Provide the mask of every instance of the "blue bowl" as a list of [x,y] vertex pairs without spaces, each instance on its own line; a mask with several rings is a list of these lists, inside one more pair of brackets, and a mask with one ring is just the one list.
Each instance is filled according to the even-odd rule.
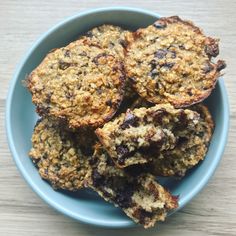
[[[22,85],[22,81],[41,61],[51,49],[63,46],[76,39],[82,34],[93,27],[106,23],[118,25],[131,30],[146,26],[154,22],[159,16],[155,13],[139,9],[122,7],[112,8],[96,9],[78,14],[63,21],[48,31],[38,40],[37,40],[18,66],[11,83],[6,105],[6,121],[8,140],[16,165],[27,182],[36,193],[46,202],[60,212],[82,222],[99,226],[119,228],[122,227],[130,227],[136,225],[119,209],[114,207],[110,204],[105,202],[95,194],[87,190],[83,190],[73,194],[59,191],[55,191],[44,181],[40,177],[37,171],[28,156],[28,152],[31,146],[31,137],[37,117],[34,106],[31,101],[31,95]],[[215,123],[215,129],[207,155],[204,161],[194,168],[181,180],[167,179],[164,178],[160,180],[175,195],[179,195],[179,210],[187,203],[205,186],[215,170],[221,158],[226,143],[229,123],[229,106],[226,92],[223,80],[219,79],[215,89],[206,102],[213,116]]]

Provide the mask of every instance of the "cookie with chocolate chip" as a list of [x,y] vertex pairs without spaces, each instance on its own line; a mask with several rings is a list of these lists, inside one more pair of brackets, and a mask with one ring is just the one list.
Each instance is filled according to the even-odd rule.
[[134,88],[139,94],[150,102],[158,104],[161,103],[170,103],[176,107],[184,107],[192,105],[201,101],[208,97],[215,86],[217,80],[220,75],[221,70],[225,68],[225,62],[220,60],[215,63],[210,59],[217,56],[219,52],[218,44],[218,40],[205,36],[200,29],[188,21],[185,21],[176,16],[164,18],[158,19],[153,25],[140,29],[133,33],[127,34],[127,39],[128,43],[125,64],[127,75],[132,81]]
[[121,62],[114,56],[110,54],[105,50],[95,45],[91,44],[85,39],[81,39],[71,43],[64,47],[55,50],[47,55],[40,65],[31,73],[27,80],[27,86],[32,94],[32,102],[36,105],[38,113],[42,116],[50,116],[56,119],[66,122],[70,128],[78,128],[86,126],[97,127],[110,120],[117,110],[123,98],[125,80],[123,66]]
[[[86,33],[85,36],[86,40],[90,40],[90,43],[97,45],[102,48],[106,50],[107,52],[108,53],[116,57],[118,57],[123,63],[125,56],[125,52],[127,44],[126,37],[125,37],[128,32],[129,34],[129,31],[122,28],[121,27],[107,24],[106,24],[94,28]],[[136,93],[133,88],[131,82],[130,82],[127,77],[125,84],[124,103],[128,102],[135,97]]]
[[79,137],[77,133],[71,132],[67,130],[62,127],[58,123],[47,118],[43,118],[36,123],[32,137],[32,147],[29,153],[30,157],[37,168],[39,173],[42,178],[50,183],[54,189],[61,189],[75,191],[83,187],[84,186],[84,182],[88,176],[89,172],[89,167],[87,158],[85,157],[80,148],[77,141]]
[[[199,121],[196,126],[195,130],[193,130],[187,135],[181,132],[177,138],[178,140],[175,148],[174,149],[161,152],[160,155],[155,158],[153,156],[153,161],[149,163],[146,170],[151,173],[155,175],[162,176],[179,176],[181,177],[185,175],[186,171],[196,165],[205,158],[212,135],[214,127],[214,123],[210,113],[208,109],[204,104],[198,104],[190,108],[190,109],[199,113],[200,117]],[[144,171],[138,170],[142,173]]]
[[163,187],[156,181],[154,176],[147,174],[141,175],[137,177],[134,177],[126,173],[124,169],[118,169],[114,164],[104,149],[99,145],[96,146],[94,155],[89,161],[92,169],[91,173],[91,177],[86,185],[94,190],[103,198],[107,201],[113,203],[116,207],[120,207],[124,212],[128,216],[134,221],[142,225],[146,228],[152,227],[158,221],[164,221],[168,212],[178,207],[177,197],[173,196]]
[[174,148],[177,142],[176,135],[180,133],[180,132],[189,134],[189,130],[194,130],[198,122],[199,117],[198,113],[187,109],[176,109],[172,106],[168,104],[161,105],[157,105],[149,108],[144,108],[144,107],[132,110],[127,110],[127,112],[122,114],[113,120],[107,123],[101,128],[96,129],[95,133],[96,133],[100,141],[113,159],[116,164],[121,168],[136,164],[142,164],[151,161],[153,156],[157,156],[164,150],[170,150]]

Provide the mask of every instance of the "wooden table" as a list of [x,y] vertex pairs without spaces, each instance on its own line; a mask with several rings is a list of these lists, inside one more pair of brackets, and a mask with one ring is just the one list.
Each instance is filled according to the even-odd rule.
[[[191,1],[187,0],[179,1],[132,0],[128,1],[114,0],[95,0],[89,1],[83,0],[79,1],[73,0],[42,0],[38,1],[28,0],[0,0],[0,39],[1,43],[0,52],[0,158],[0,236],[16,235],[20,236],[43,235],[77,235],[94,235],[99,236],[114,235],[179,235],[183,236],[188,235],[236,235],[236,116],[236,92],[235,88],[236,66],[236,32],[236,17],[235,13],[236,1],[230,0],[203,0]],[[8,88],[14,69],[24,53],[38,37],[56,23],[64,18],[87,9],[109,6],[120,6],[122,5],[144,8],[155,11],[164,16],[179,15],[184,18],[193,20],[196,24],[203,28],[206,33],[221,39],[221,57],[227,61],[228,66],[224,77],[231,105],[231,124],[228,142],[223,158],[215,174],[205,189],[181,211],[168,218],[166,222],[158,227],[145,231],[139,228],[115,230],[97,228],[79,223],[60,214],[43,202],[29,187],[22,178],[17,170],[8,147],[6,138],[4,116],[5,104]]]

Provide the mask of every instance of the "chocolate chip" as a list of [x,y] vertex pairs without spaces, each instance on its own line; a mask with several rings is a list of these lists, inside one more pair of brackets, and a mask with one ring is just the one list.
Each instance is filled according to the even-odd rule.
[[159,29],[163,29],[167,26],[165,22],[161,21],[156,21],[153,25],[155,28]]
[[50,91],[47,95],[46,93],[46,97],[45,101],[46,103],[50,103],[52,94]]
[[221,60],[220,59],[217,63],[217,71],[220,71],[226,68],[226,64],[225,61]]
[[59,62],[59,69],[64,70],[71,66],[71,64],[63,61],[61,59]]
[[99,87],[99,88],[96,89],[96,92],[100,95],[101,95],[103,90]]
[[46,106],[46,107],[42,105],[38,105],[36,109],[37,113],[42,116],[49,113],[50,107]]
[[173,59],[176,58],[176,52],[175,51],[170,51],[172,60]]
[[136,83],[136,79],[133,77],[129,77],[131,78],[128,78],[131,82]]
[[[154,213],[153,212],[149,212],[143,209],[140,209],[139,212],[139,216],[140,222],[141,224],[145,224],[146,220],[146,218],[151,219],[153,217]],[[147,220],[148,222],[151,220]]]
[[37,158],[31,157],[32,160],[34,165],[37,166],[38,162],[39,164],[40,158]]
[[65,57],[70,57],[71,55],[70,51],[68,50],[66,50],[64,54]]
[[187,116],[185,112],[183,111],[185,110],[181,110],[178,115],[178,117],[179,121],[177,126],[176,127],[177,130],[182,129],[187,127],[188,123]]
[[203,138],[205,134],[204,132],[199,132],[198,135],[199,137]]
[[205,62],[203,69],[204,73],[208,73],[212,71],[214,68],[208,61],[206,64]]
[[79,53],[80,56],[87,56],[87,54],[84,50],[83,52]]
[[185,50],[185,49],[184,45],[180,44],[182,45],[179,45],[179,47],[181,50]]
[[90,158],[89,161],[90,166],[91,165],[95,165],[97,163],[98,159],[96,156],[94,156]]
[[92,156],[92,155],[94,151],[92,147],[84,145],[85,146],[80,146],[80,147],[82,154],[84,154],[86,156]]
[[119,157],[125,157],[129,155],[129,150],[127,146],[120,144],[122,145],[120,145],[116,147],[116,151]]
[[89,32],[85,33],[85,37],[86,36],[90,38],[94,37],[93,36],[93,33],[91,31],[87,31]]
[[165,49],[160,49],[156,51],[154,55],[156,57],[159,59],[160,59],[164,58],[167,54],[167,50]]
[[136,184],[134,183],[130,184],[124,184],[126,185],[122,186],[122,189],[118,189],[117,194],[114,200],[117,205],[118,205],[122,208],[127,208],[131,206],[132,204],[132,196],[134,192],[134,188]]
[[104,176],[101,175],[97,170],[93,170],[92,177],[93,183],[95,187],[98,187],[103,185],[105,180]]
[[166,67],[166,68],[170,69],[176,64],[173,62],[167,62],[163,64],[162,67]]
[[123,123],[120,125],[121,129],[124,129],[122,130],[129,128],[130,126],[135,127],[137,127],[139,119],[139,118],[134,115],[128,110],[126,113]]
[[189,96],[192,96],[193,94],[191,90],[188,90],[187,93]]
[[153,69],[148,75],[153,79],[155,79],[159,74],[158,70],[157,69]]
[[185,137],[179,137],[177,141],[176,146],[181,146],[187,142],[189,140]]
[[127,41],[122,39],[120,39],[119,42],[122,46],[122,47],[126,48],[128,45]]
[[105,104],[108,106],[112,107],[112,103],[113,104],[111,100],[107,100]]

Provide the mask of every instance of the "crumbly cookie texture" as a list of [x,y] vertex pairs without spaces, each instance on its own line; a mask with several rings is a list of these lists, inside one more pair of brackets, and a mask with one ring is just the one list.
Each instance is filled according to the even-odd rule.
[[178,137],[177,145],[174,149],[161,152],[160,155],[147,165],[147,171],[155,175],[162,176],[177,176],[181,177],[185,175],[186,171],[194,166],[198,163],[205,158],[212,135],[214,127],[214,123],[212,119],[211,115],[207,107],[202,104],[198,104],[190,108],[194,111],[197,111],[200,115],[200,119],[196,126],[195,130],[193,130],[187,134],[183,133]]
[[98,128],[95,132],[99,139],[115,162],[119,167],[123,168],[130,165],[145,163],[151,161],[153,156],[159,155],[164,150],[174,149],[177,141],[176,136],[182,133],[189,133],[189,130],[194,130],[198,122],[199,117],[198,113],[192,111],[187,109],[176,109],[172,106],[168,104],[163,105],[159,105],[149,108],[141,108],[132,110],[128,110],[112,121],[108,122],[102,128]]
[[[91,44],[97,45],[102,48],[106,50],[107,53],[112,55],[116,57],[118,57],[119,60],[124,61],[125,55],[125,49],[127,45],[126,37],[125,37],[127,33],[129,33],[130,32],[121,28],[122,27],[106,24],[94,28],[86,33],[84,37],[86,37],[88,41],[89,40]],[[125,83],[125,87],[124,100],[128,100],[136,95],[136,93],[132,87],[132,86],[131,82],[127,79]]]
[[108,54],[105,50],[91,44],[85,38],[71,43],[68,46],[55,50],[47,55],[40,65],[31,73],[27,81],[27,86],[32,94],[32,101],[37,107],[37,112],[43,116],[51,116],[60,120],[66,121],[70,128],[78,128],[86,126],[97,127],[103,124],[111,118],[117,110],[123,98],[125,78],[122,63],[112,55]]
[[116,207],[120,207],[125,213],[128,216],[137,223],[141,224],[146,228],[152,227],[158,221],[164,221],[168,211],[169,211],[178,207],[177,198],[173,196],[156,181],[154,176],[147,174],[136,177],[135,178],[129,175],[122,169],[118,169],[111,160],[105,150],[98,145],[93,156],[90,160],[90,164],[92,168],[91,177],[87,184],[90,187],[94,190],[107,201],[113,203]]
[[219,54],[218,40],[205,36],[199,28],[195,26],[191,22],[182,20],[176,16],[171,17],[161,18],[151,25],[146,28],[140,29],[133,33],[127,34],[127,39],[128,43],[125,64],[127,75],[133,82],[133,86],[138,93],[152,103],[170,103],[176,107],[185,107],[200,102],[209,96],[216,83],[217,79],[220,75],[220,71],[226,67],[225,61],[220,60],[215,63],[210,58],[215,57]]
[[125,30],[118,26],[110,25],[106,24],[94,28],[86,33],[84,37],[89,38],[87,39],[91,41],[91,43],[98,45],[103,48],[107,50],[108,53],[117,56],[121,59],[124,59],[125,52],[125,48],[127,44],[125,36],[129,31]]
[[32,147],[29,153],[29,155],[37,168],[41,177],[46,180],[51,184],[54,189],[61,189],[75,191],[83,187],[85,181],[90,171],[87,158],[83,155],[76,141],[78,138],[76,133],[70,132],[66,130],[61,127],[56,123],[47,118],[43,118],[37,122],[32,137]]

